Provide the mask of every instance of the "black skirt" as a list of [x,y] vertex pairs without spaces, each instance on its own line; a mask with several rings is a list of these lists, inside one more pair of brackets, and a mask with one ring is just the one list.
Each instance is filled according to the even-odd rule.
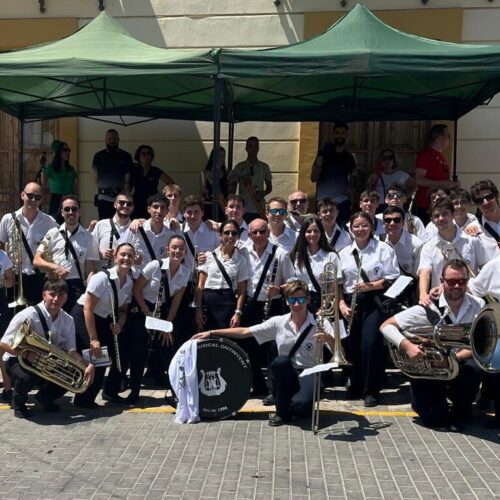
[[230,325],[230,321],[236,308],[236,298],[233,292],[228,289],[217,290],[211,289],[205,289],[203,293],[203,312],[207,319],[205,329],[208,330],[224,328],[228,328]]

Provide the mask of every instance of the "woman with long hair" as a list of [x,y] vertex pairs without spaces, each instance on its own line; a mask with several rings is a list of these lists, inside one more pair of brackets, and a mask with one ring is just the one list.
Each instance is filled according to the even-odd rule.
[[50,203],[48,213],[61,223],[63,222],[60,212],[60,204],[63,196],[77,193],[77,173],[74,167],[69,163],[71,151],[67,143],[55,139],[52,143],[51,148],[54,153],[53,161],[44,168],[43,173],[44,179],[47,183],[51,194],[50,199]]
[[378,405],[384,366],[383,336],[379,333],[379,328],[385,317],[382,303],[384,290],[400,275],[396,254],[388,244],[373,238],[374,223],[370,215],[364,212],[356,212],[350,218],[350,227],[354,240],[352,244],[342,250],[339,254],[343,282],[339,290],[339,299],[340,311],[350,326],[345,344],[347,358],[352,364],[348,370],[349,374],[348,397],[352,399],[364,398],[364,406],[369,407]]
[[[121,243],[116,249],[114,255],[115,266],[110,269],[98,272],[90,278],[85,292],[79,299],[73,308],[72,313],[75,323],[78,350],[90,348],[91,355],[97,359],[102,356],[102,348],[106,345],[111,362],[111,366],[104,388],[103,399],[123,404],[127,401],[118,395],[121,386],[122,376],[119,370],[115,348],[114,336],[118,336],[120,348],[120,335],[127,319],[128,304],[131,302],[133,281],[129,274],[136,255],[134,247],[128,243]],[[76,395],[74,401],[75,406],[86,408],[96,408],[95,399],[103,385],[106,367],[96,367],[94,382],[83,394]]]
[[319,217],[313,216],[304,219],[295,244],[287,259],[285,259],[283,273],[285,281],[295,277],[308,285],[311,298],[310,308],[314,314],[320,307],[320,297],[321,293],[320,276],[323,272],[324,268],[327,263],[333,263],[337,269],[337,278],[341,276],[336,253],[333,252],[328,242],[323,225]]
[[239,326],[243,309],[245,303],[247,282],[250,276],[248,258],[245,250],[240,250],[237,246],[240,230],[238,223],[232,219],[221,224],[219,229],[221,245],[212,252],[207,254],[207,260],[199,269],[199,276],[196,294],[196,322],[200,330],[207,328],[212,329]]

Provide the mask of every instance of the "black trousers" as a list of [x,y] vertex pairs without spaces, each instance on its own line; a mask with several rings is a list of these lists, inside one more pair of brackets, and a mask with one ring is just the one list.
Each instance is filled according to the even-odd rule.
[[22,368],[17,357],[10,357],[6,364],[6,370],[12,382],[12,405],[14,409],[24,409],[28,398],[28,393],[36,386],[40,388],[38,393],[48,402],[53,402],[62,396],[67,392],[66,389],[47,381],[36,375],[29,372]]
[[[448,425],[453,419],[468,420],[472,415],[472,407],[480,384],[481,370],[473,359],[469,358],[460,364],[459,376],[450,381],[444,381],[428,379],[410,379],[411,389],[412,407],[422,420],[425,425],[432,427],[439,427]],[[453,404],[450,410],[447,401],[448,397]]]
[[100,220],[111,218],[115,215],[114,203],[109,201],[102,200],[98,200],[97,202],[97,206],[99,219]]
[[[351,331],[345,342],[347,360],[352,363],[347,372],[349,376],[353,394],[358,394],[364,397],[370,395],[378,398],[380,392],[384,367],[384,348],[383,337],[379,331],[379,327],[385,318],[373,299],[378,295],[370,291],[358,296]],[[351,294],[346,294],[345,299],[349,304],[352,298]]]
[[273,392],[275,400],[276,412],[279,416],[285,420],[290,420],[295,415],[302,415],[312,411],[314,380],[314,374],[299,378],[299,372],[293,365],[289,357],[281,355],[275,358],[271,365],[271,374],[273,381]]
[[4,334],[13,316],[13,310],[8,307],[7,289],[3,287],[0,287],[0,336]]
[[68,298],[66,303],[63,308],[65,312],[71,313],[74,306],[79,298],[85,291],[85,287],[81,279],[77,278],[78,279],[72,279],[66,280],[68,287]]
[[[43,284],[45,279],[45,273],[34,273],[36,274],[29,275],[23,274],[22,276],[23,292],[29,306],[39,303],[42,299]],[[8,289],[8,300],[12,301],[16,299],[19,290],[16,277],[16,286]],[[16,309],[17,311],[21,309]]]
[[[103,385],[105,392],[112,395],[117,394],[121,386],[122,376],[117,368],[116,361],[116,355],[113,336],[110,328],[111,318],[103,318],[94,314],[97,336],[101,346],[107,346],[110,357],[112,361],[106,383],[104,381],[106,371],[106,367],[96,367],[94,380],[84,393],[75,395],[75,402],[89,404],[94,402]],[[77,350],[81,353],[83,349],[88,349],[90,345],[90,341],[83,314],[83,306],[76,304],[71,313],[74,319],[76,332]],[[120,360],[125,367],[122,353],[123,349],[120,350]],[[120,348],[123,342],[120,334],[118,337]]]
[[205,289],[203,292],[203,312],[207,319],[205,327],[206,330],[211,330],[224,328],[228,328],[230,325],[230,321],[236,308],[236,298],[233,292],[228,289],[222,289],[218,290],[212,289]]

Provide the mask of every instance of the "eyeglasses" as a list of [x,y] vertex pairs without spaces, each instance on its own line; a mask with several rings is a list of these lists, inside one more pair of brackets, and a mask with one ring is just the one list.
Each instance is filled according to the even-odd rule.
[[300,199],[290,200],[289,203],[292,204],[304,204],[308,201],[307,200],[306,198],[302,198]]
[[389,191],[388,193],[387,191],[386,197],[390,199],[397,198],[402,198],[404,194],[402,192],[398,191]]
[[339,212],[338,211],[337,209],[332,207],[333,208],[323,208],[320,210],[320,214],[335,213]]
[[24,192],[28,199],[30,200],[34,200],[39,201],[42,199],[42,195],[33,193],[30,193]]
[[453,287],[457,286],[457,285],[462,287],[468,284],[468,279],[463,278],[461,279],[443,279],[443,280],[449,287]]
[[226,230],[227,231],[223,231],[223,235],[228,236],[233,236],[231,237],[238,236],[238,231]]
[[383,221],[387,224],[393,223],[397,224],[401,223],[402,219],[402,217],[384,217]]
[[255,236],[256,235],[262,235],[266,234],[267,230],[267,228],[260,228],[262,229],[258,229],[250,231],[250,234]]
[[289,305],[293,305],[297,303],[302,305],[306,303],[307,297],[289,297],[287,298],[287,302]]
[[282,208],[273,208],[268,210],[268,212],[272,215],[278,215],[282,216],[286,215],[287,211],[286,209]]
[[64,147],[60,149],[62,150],[60,151],[65,152],[71,152],[71,149],[68,147]]
[[384,161],[392,161],[394,160],[394,156],[390,155],[385,155],[381,157],[381,160]]
[[133,202],[124,200],[117,200],[117,202],[120,206],[124,207],[124,206],[128,207],[132,207],[134,204]]
[[476,205],[480,205],[484,203],[486,201],[490,201],[494,199],[495,197],[496,196],[492,193],[489,193],[489,194],[481,196],[475,199],[474,201]]
[[452,202],[454,206],[465,206],[470,204],[469,200],[465,199],[455,199],[457,200],[453,200]]
[[67,213],[71,212],[74,213],[78,212],[80,208],[73,206],[69,207],[63,207],[62,210]]

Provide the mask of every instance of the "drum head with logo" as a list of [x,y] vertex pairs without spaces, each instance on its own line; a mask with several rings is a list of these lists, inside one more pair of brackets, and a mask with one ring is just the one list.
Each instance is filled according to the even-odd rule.
[[198,342],[197,349],[197,366],[199,389],[199,403],[200,417],[204,419],[224,419],[238,412],[249,398],[252,382],[252,375],[247,354],[235,343],[226,339],[211,339]]

